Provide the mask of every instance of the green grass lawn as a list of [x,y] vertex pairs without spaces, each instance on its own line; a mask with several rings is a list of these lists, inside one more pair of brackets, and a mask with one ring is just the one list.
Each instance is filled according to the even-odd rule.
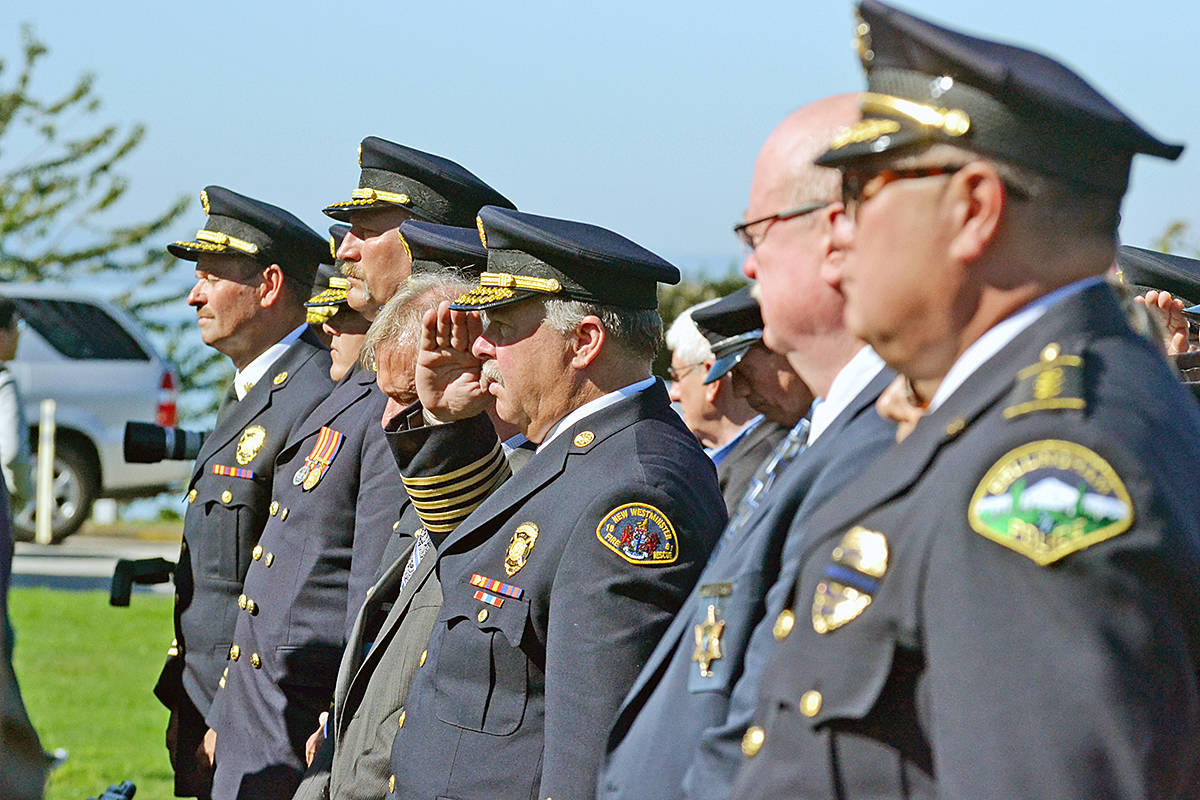
[[136,594],[128,608],[109,607],[107,593],[62,591],[46,589],[13,589],[10,594],[11,619],[16,630],[15,666],[29,713],[46,749],[65,748],[70,752],[66,764],[51,776],[46,800],[79,800],[99,794],[107,785],[129,778],[137,784],[137,800],[165,800],[173,796],[171,772],[163,740],[168,712],[151,693],[172,635],[171,598]]

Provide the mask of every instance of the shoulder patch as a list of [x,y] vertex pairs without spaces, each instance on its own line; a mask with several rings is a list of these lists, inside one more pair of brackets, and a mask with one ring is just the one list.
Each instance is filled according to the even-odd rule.
[[675,563],[679,554],[679,546],[675,529],[665,514],[652,505],[640,503],[629,503],[618,507],[607,513],[599,523],[596,534],[601,543],[630,563],[645,566],[659,566]]
[[969,503],[968,520],[974,531],[1045,566],[1069,554],[1118,535],[1131,528],[1134,517],[1133,504],[1124,484],[1113,468],[1097,453],[1076,443],[1059,440],[1039,440],[1009,451],[989,469],[976,489]]
[[1008,398],[1008,404],[1003,413],[1007,420],[1036,411],[1071,409],[1083,409],[1086,405],[1083,395],[1084,385],[1084,359],[1077,355],[1062,354],[1059,345],[1052,343],[1045,347],[1038,362],[1018,372],[1016,383]]

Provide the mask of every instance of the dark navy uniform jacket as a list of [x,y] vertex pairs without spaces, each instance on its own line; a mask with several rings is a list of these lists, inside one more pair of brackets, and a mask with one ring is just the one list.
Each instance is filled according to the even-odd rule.
[[[407,693],[413,675],[422,666],[430,633],[441,605],[442,593],[436,570],[437,550],[449,532],[428,533],[433,549],[424,553],[405,582],[404,578],[422,521],[408,501],[384,554],[381,573],[361,608],[341,660],[330,718],[329,735],[295,794],[295,800],[374,800],[386,793],[391,772],[389,762],[399,716],[404,713]],[[527,462],[532,450],[520,448],[504,453],[513,474]],[[462,463],[459,469],[469,469],[470,464]]]
[[277,457],[269,518],[257,547],[253,549],[242,595],[232,601],[237,620],[227,673],[206,720],[218,733],[213,798],[291,798],[305,769],[304,743],[316,726],[318,714],[329,707],[345,637],[360,608],[405,496],[399,473],[379,423],[386,400],[370,372],[355,369],[301,423]]
[[238,611],[236,603],[254,547],[267,521],[275,458],[294,429],[331,390],[329,353],[307,329],[277,360],[241,400],[224,412],[200,449],[189,484],[182,548],[176,572],[175,643],[154,692],[168,707],[175,708],[182,691],[202,716],[208,710],[226,662]]
[[[605,736],[622,696],[691,588],[726,518],[712,463],[670,406],[663,384],[659,382],[569,426],[476,509],[444,542],[437,561],[444,597],[424,662],[413,680],[392,752],[393,792],[388,796],[408,798],[591,797]],[[434,439],[453,426],[426,428],[427,450],[454,445]]]
[[[867,464],[894,441],[894,425],[878,417],[873,403],[895,374],[885,368],[857,395],[813,444],[787,467],[754,512],[735,530],[728,529],[690,596],[646,663],[622,705],[608,740],[608,751],[599,782],[597,797],[665,800],[692,795],[692,787],[685,788],[685,777],[696,758],[697,744],[704,735],[712,735],[725,724],[731,693],[743,676],[744,660],[752,633],[764,618],[765,594],[779,575],[785,537],[802,536],[788,531],[854,477]],[[693,790],[700,796],[729,788],[740,760],[739,756],[724,766],[723,775],[710,775]],[[696,635],[719,643],[713,650],[700,647]],[[717,655],[710,660],[696,660],[701,651]]]
[[828,797],[859,798],[1196,797],[1200,787],[1200,495],[1187,489],[1200,485],[1200,413],[1151,344],[1132,334],[1109,288],[1097,285],[1058,303],[978,369],[907,437],[816,513],[787,609],[775,623],[778,641],[762,680],[755,726],[746,733],[745,760],[732,795],[737,798]]
[[787,427],[763,418],[755,426],[737,441],[717,466],[718,482],[725,500],[728,512],[732,514],[759,465],[770,455],[775,446],[788,432]]

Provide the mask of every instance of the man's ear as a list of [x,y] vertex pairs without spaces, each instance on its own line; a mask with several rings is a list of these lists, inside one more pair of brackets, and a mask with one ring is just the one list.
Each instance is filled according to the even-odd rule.
[[283,286],[285,279],[284,273],[278,264],[272,264],[261,272],[262,279],[258,291],[260,307],[267,308],[278,302],[283,292]]
[[950,246],[950,255],[960,262],[968,263],[976,261],[997,236],[1006,199],[1003,181],[994,166],[982,161],[977,161],[966,165],[953,175],[948,189],[951,219],[954,226]]
[[582,369],[592,364],[599,355],[607,337],[607,332],[598,317],[591,315],[586,315],[576,329],[572,346],[573,350],[570,364],[573,369]]
[[[727,389],[730,383],[728,374],[720,379],[711,383],[704,385],[706,403],[713,405],[720,394]],[[707,360],[700,366],[706,376],[713,365],[714,361]]]

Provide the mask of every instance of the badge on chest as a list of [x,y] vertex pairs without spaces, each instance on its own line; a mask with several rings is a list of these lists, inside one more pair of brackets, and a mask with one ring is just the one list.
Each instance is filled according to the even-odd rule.
[[831,563],[823,569],[823,579],[819,582],[815,591],[812,609],[812,624],[816,633],[825,634],[841,627],[861,615],[871,603],[888,566],[888,544],[883,534],[856,525],[844,535],[831,554]]

